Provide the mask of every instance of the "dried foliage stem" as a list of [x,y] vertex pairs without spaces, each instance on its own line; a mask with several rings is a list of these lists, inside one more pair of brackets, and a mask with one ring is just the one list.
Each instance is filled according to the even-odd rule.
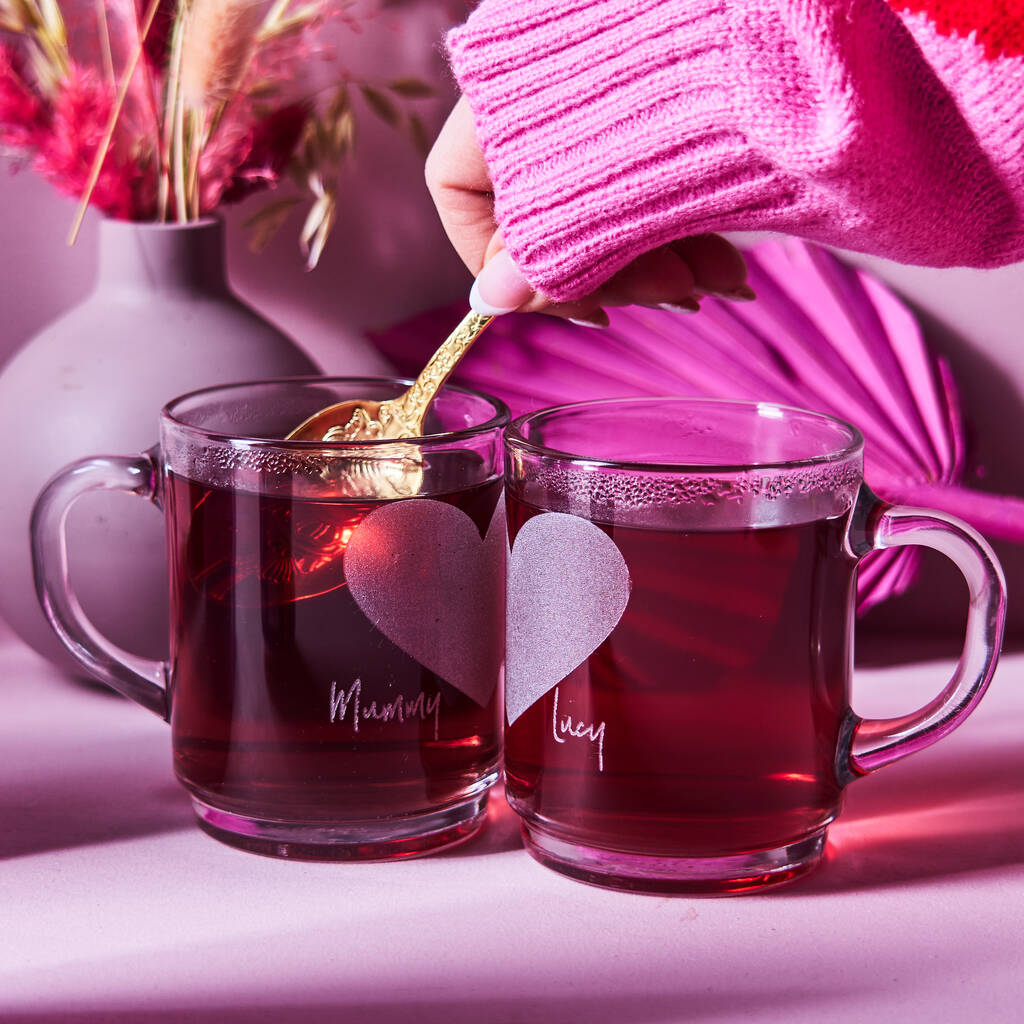
[[200,156],[207,143],[209,134],[205,129],[202,113],[193,109],[188,111],[189,142],[188,167],[186,182],[186,193],[188,205],[188,212],[190,219],[198,219],[200,215],[200,189],[199,174]]
[[106,14],[106,5],[105,0],[94,0],[96,11],[97,28],[104,71],[108,81],[113,84],[116,80],[111,45],[108,21]]
[[0,29],[16,33],[24,37],[28,46],[30,60],[38,87],[45,96],[51,98],[58,92],[61,81],[67,77],[70,67],[70,57],[65,23],[58,4],[53,0],[1,0],[0,5]]
[[164,156],[164,162],[160,179],[158,183],[158,204],[157,217],[160,222],[166,222],[168,218],[171,186],[171,161],[174,150],[174,137],[175,117],[178,107],[180,74],[183,40],[183,13],[185,8],[183,3],[173,26],[164,107],[162,141]]
[[39,19],[40,29],[38,37],[42,45],[47,49],[57,68],[66,74],[68,63],[68,56],[66,26],[58,4],[53,0],[40,0],[36,8],[39,12]]
[[[161,109],[157,94],[153,68],[146,61],[143,70],[145,83],[146,95],[153,123],[154,156],[158,194],[158,206],[161,193],[163,197],[163,207],[165,211],[167,195],[166,188],[168,154],[162,129]],[[144,45],[141,33],[141,28],[138,18],[137,7],[135,21],[135,34],[139,45]],[[160,220],[165,219],[161,215]]]
[[143,52],[145,42],[161,0],[150,0],[139,36],[138,43],[123,75],[121,84],[107,123],[104,135],[98,148],[91,168],[90,175],[68,238],[68,244],[73,245],[76,239],[86,212],[90,198],[98,180],[105,159],[109,150],[114,131],[134,74]]
[[185,103],[182,89],[178,87],[173,115],[173,123],[171,171],[174,190],[177,223],[186,223],[188,218],[188,210],[186,184],[185,123]]

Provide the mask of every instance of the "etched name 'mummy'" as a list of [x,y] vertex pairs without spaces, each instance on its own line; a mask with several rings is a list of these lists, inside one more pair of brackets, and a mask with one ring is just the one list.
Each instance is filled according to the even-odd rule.
[[359,732],[361,722],[374,721],[386,724],[417,719],[425,721],[433,716],[434,728],[434,740],[438,739],[441,694],[437,693],[429,697],[422,691],[410,700],[401,694],[389,700],[380,702],[373,700],[367,704],[362,701],[362,681],[357,678],[348,689],[339,688],[336,681],[332,681],[330,697],[330,722],[344,722],[351,712],[351,721],[354,732]]

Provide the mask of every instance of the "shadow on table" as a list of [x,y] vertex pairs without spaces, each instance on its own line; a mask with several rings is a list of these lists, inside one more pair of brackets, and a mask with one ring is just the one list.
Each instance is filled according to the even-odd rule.
[[[166,833],[196,827],[186,792],[174,780],[163,749],[156,751],[150,737],[134,737],[129,741],[106,742],[102,752],[89,750],[88,756],[77,759],[73,751],[63,763],[49,765],[47,775],[9,781],[0,791],[0,860]],[[477,837],[449,851],[440,851],[435,857],[472,857],[521,849],[519,819],[504,800],[499,783],[490,799],[486,824]]]
[[500,779],[491,792],[488,805],[487,821],[482,831],[473,839],[448,851],[442,851],[432,856],[443,858],[459,858],[509,852],[522,849],[521,828],[520,819],[504,799],[503,783]]
[[[942,746],[854,783],[847,792],[845,809],[832,829],[824,863],[813,875],[790,888],[779,889],[773,896],[780,897],[872,889],[964,875],[1024,864],[1024,745],[1007,740],[987,747]],[[444,858],[471,857],[522,849],[520,821],[498,790],[491,797],[487,826],[477,838],[453,850],[435,855]]]
[[773,894],[777,898],[882,888],[991,871],[1024,863],[1024,746],[1007,740],[987,748],[941,747],[853,783],[847,795],[847,806],[831,830],[824,864],[811,876],[796,885]]
[[[106,741],[102,749],[72,750],[59,762],[48,764],[45,771],[24,779],[10,775],[0,793],[0,860],[158,834],[193,826],[191,809],[186,794],[174,781],[164,748],[156,752],[151,737],[141,736],[126,740]],[[17,757],[17,751],[7,751],[5,757]],[[154,765],[159,755],[160,768]]]
[[788,1010],[805,1009],[823,1003],[823,1011],[858,993],[832,984],[823,989],[810,980],[806,987],[783,986],[758,989],[709,991],[702,985],[683,992],[588,995],[580,991],[559,996],[549,992],[519,997],[498,993],[485,997],[442,1000],[418,993],[395,1001],[351,1002],[343,999],[331,1005],[293,999],[276,1003],[264,999],[247,1006],[154,1010],[147,1007],[88,1011],[78,1010],[17,1013],[2,1017],[6,1024],[97,1024],[126,1021],[141,1024],[277,1024],[294,1021],[310,1024],[406,1024],[413,1019],[420,1024],[573,1024],[677,1024],[681,1020],[741,1019],[748,1014],[753,1019],[775,1014],[783,1021]]

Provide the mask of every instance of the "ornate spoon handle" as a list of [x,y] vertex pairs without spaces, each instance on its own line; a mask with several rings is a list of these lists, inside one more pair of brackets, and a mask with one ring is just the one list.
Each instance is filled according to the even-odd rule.
[[[490,323],[494,317],[469,312],[433,355],[424,369],[404,394],[381,405],[377,419],[383,424],[388,424],[386,436],[418,436],[422,434],[422,424],[430,403],[473,343]],[[400,424],[401,434],[394,432]]]
[[470,312],[434,354],[423,371],[406,391],[396,398],[383,402],[358,398],[336,403],[314,413],[288,434],[285,440],[340,442],[348,443],[369,440],[399,439],[422,436],[422,426],[428,407],[441,387],[473,343],[494,318]]

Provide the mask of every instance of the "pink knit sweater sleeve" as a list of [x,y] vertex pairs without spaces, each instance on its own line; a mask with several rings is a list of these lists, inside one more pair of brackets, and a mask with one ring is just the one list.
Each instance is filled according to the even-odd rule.
[[1018,5],[1019,37],[1001,27],[935,23],[921,0],[899,15],[883,0],[486,0],[447,38],[452,67],[473,112],[495,191],[495,215],[511,254],[533,284],[557,301],[586,294],[639,254],[677,238],[711,231],[771,230],[923,265],[991,266],[1024,258],[1024,45],[1024,20]]

